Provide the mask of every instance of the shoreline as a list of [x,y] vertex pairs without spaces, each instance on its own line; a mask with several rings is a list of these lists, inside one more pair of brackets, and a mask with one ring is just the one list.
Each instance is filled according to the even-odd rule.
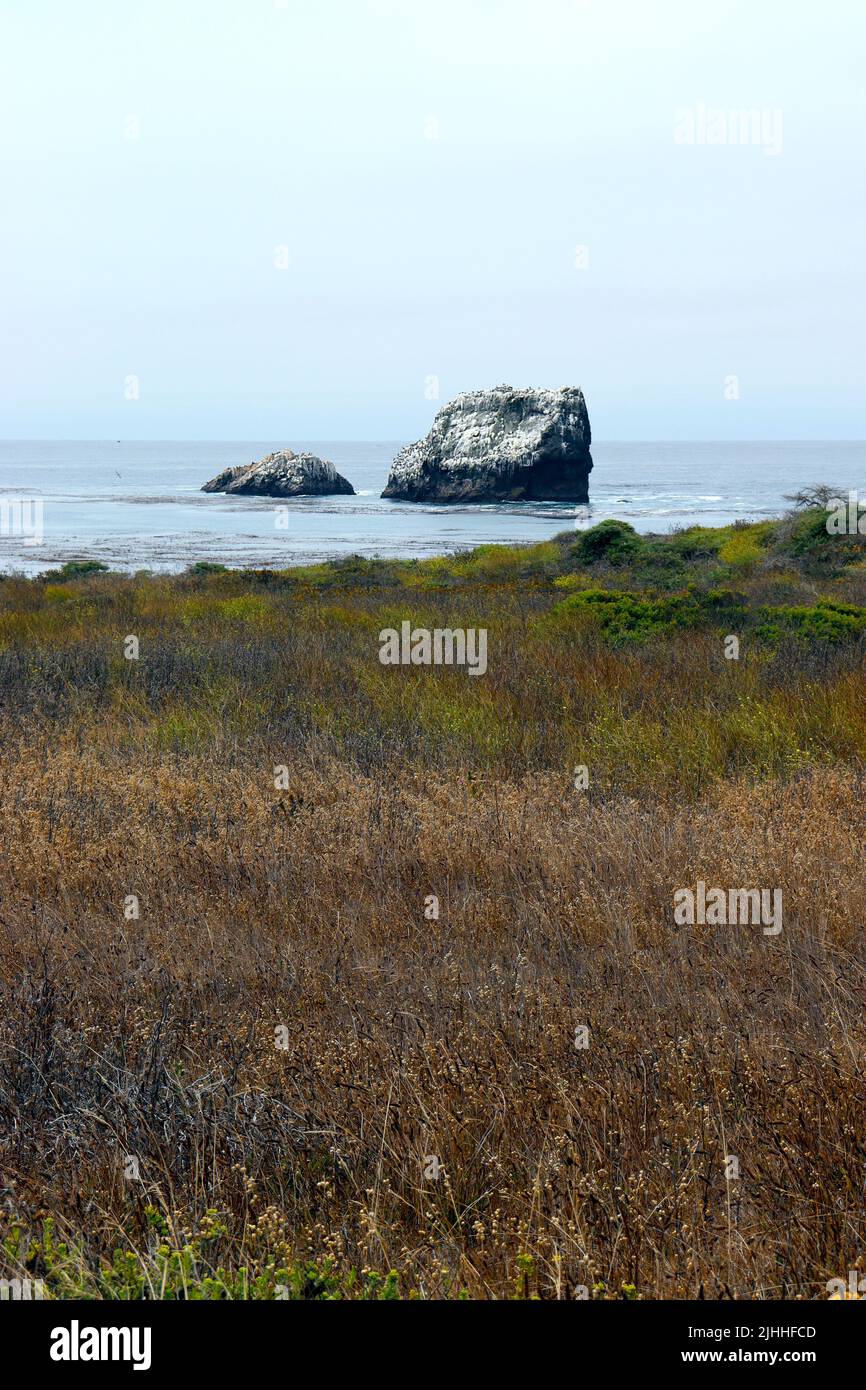
[[[113,563],[104,546],[53,546],[51,556],[35,557],[36,545],[29,550],[19,542],[18,564],[3,561],[2,546],[7,537],[0,537],[0,579],[57,575],[65,564],[90,563],[105,565],[108,573],[131,575],[146,573],[163,576],[182,575],[200,563],[209,563],[242,573],[291,571],[313,565],[336,564],[355,556],[378,564],[408,564],[425,560],[450,559],[486,546],[527,549],[570,533],[578,536],[605,522],[622,522],[615,514],[595,514],[591,505],[578,509],[585,514],[575,518],[574,527],[561,528],[538,540],[494,538],[439,547],[429,542],[405,543],[391,553],[383,553],[379,545],[343,541],[337,554],[334,547],[296,550],[289,556],[275,552],[273,560],[250,553],[246,556],[216,551],[209,541],[185,541],[186,553],[180,557],[175,546],[169,546],[167,555],[147,553],[124,564]],[[691,513],[682,513],[682,520],[672,519],[667,530],[633,529],[648,542],[664,541],[690,530],[722,531],[732,527],[743,528],[784,521],[785,512],[767,510],[747,517],[729,516],[711,523],[693,520]],[[544,522],[564,521],[570,518],[557,510],[556,516],[525,511],[517,514]],[[257,511],[272,511],[283,505],[279,499],[255,499]],[[489,515],[501,515],[498,509],[486,508]]]
[[[605,525],[624,528],[649,545],[675,544],[692,534],[708,535],[760,533],[761,528],[784,526],[797,516],[796,509],[749,519],[739,518],[713,525],[703,523],[673,524],[665,531],[639,530],[618,518],[609,516],[594,517],[591,507],[579,509],[591,514],[578,519],[580,524],[560,530],[541,540],[493,540],[474,545],[457,545],[439,550],[424,548],[425,553],[383,555],[367,547],[347,548],[342,555],[315,551],[294,556],[287,563],[279,564],[233,562],[233,558],[219,558],[208,545],[205,554],[190,554],[185,561],[152,567],[131,561],[125,566],[113,566],[91,553],[79,550],[65,556],[55,555],[36,568],[35,563],[28,571],[0,570],[0,581],[21,578],[28,580],[49,580],[58,576],[64,568],[80,566],[106,574],[129,577],[177,578],[196,571],[197,566],[239,575],[289,575],[311,568],[330,568],[337,572],[347,564],[359,561],[369,566],[401,570],[431,562],[449,563],[471,558],[473,554],[497,549],[503,552],[530,552],[545,545],[564,544],[569,538],[575,541]],[[279,506],[280,499],[266,499]]]

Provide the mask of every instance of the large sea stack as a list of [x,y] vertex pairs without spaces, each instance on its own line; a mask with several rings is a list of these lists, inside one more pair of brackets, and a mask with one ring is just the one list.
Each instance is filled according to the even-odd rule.
[[271,454],[259,461],[226,469],[202,486],[201,491],[274,497],[317,496],[336,494],[355,495],[351,484],[337,472],[333,464],[308,453],[297,454],[290,450],[283,450]]
[[588,476],[592,468],[590,423],[583,393],[577,386],[554,389],[514,388],[504,385],[492,389],[462,393],[439,410],[427,438],[400,450],[393,462],[383,497],[419,502],[441,503],[551,500],[584,504],[588,502]]

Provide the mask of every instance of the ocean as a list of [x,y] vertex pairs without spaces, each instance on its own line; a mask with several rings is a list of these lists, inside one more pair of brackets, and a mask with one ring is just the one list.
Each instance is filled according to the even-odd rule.
[[[621,518],[645,533],[698,524],[713,526],[780,514],[786,507],[785,494],[817,482],[866,493],[866,442],[594,442],[589,507],[578,509],[553,503],[440,506],[382,500],[380,494],[400,442],[282,441],[253,442],[0,441],[0,572],[33,574],[73,559],[97,559],[116,569],[177,571],[200,559],[231,565],[280,567],[342,556],[424,557],[488,543],[538,542],[569,528],[590,526],[607,517]],[[252,461],[285,446],[310,451],[333,462],[355,487],[357,496],[288,500],[288,526],[278,525],[274,500],[204,494],[199,487],[224,467]],[[32,502],[40,502],[42,541],[32,545],[22,532],[38,514]],[[27,499],[16,510],[14,498]]]

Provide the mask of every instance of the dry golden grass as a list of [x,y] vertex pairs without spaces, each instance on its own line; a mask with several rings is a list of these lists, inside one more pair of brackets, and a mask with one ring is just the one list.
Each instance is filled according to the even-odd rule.
[[[513,783],[407,772],[367,776],[315,756],[291,764],[291,790],[275,792],[270,767],[219,768],[207,759],[136,761],[32,740],[4,761],[2,975],[6,988],[2,1083],[7,1209],[32,1237],[48,1212],[70,1227],[92,1265],[119,1247],[153,1259],[155,1210],[168,1220],[168,1246],[194,1250],[196,1270],[332,1265],[400,1274],[400,1286],[427,1295],[508,1296],[517,1287],[547,1297],[571,1297],[578,1286],[635,1287],[640,1297],[813,1296],[856,1259],[863,1233],[864,884],[862,775],[823,769],[780,784],[721,786],[697,807],[580,795],[563,776],[533,774]],[[785,930],[773,939],[753,927],[674,928],[672,890],[696,881],[782,886]],[[124,919],[124,898],[139,896],[141,919]],[[140,1181],[124,1179],[125,1156],[138,1157]],[[740,1180],[725,1180],[727,1155],[739,1157]],[[440,898],[439,920],[424,917],[428,894]],[[575,1048],[575,1027],[589,1025],[589,1048]],[[443,1165],[438,1180],[423,1177],[432,1155]],[[201,1241],[209,1220],[220,1233]]]

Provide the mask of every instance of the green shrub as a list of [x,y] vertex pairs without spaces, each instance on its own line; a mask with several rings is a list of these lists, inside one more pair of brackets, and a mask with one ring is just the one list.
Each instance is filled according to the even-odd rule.
[[775,642],[788,634],[805,641],[820,640],[834,642],[855,639],[866,633],[866,608],[822,598],[814,605],[766,607],[762,610],[763,620],[758,624],[757,631],[766,640]]
[[93,560],[83,560],[81,561],[69,561],[64,564],[57,573],[58,577],[66,579],[83,577],[98,573],[105,573],[109,572],[109,567],[101,562]]
[[572,549],[572,557],[579,563],[591,565],[602,561],[612,565],[623,565],[633,560],[639,553],[642,543],[634,528],[627,523],[609,518],[583,533]]
[[676,629],[715,625],[729,625],[735,619],[743,616],[744,610],[740,597],[726,591],[712,590],[702,594],[691,589],[683,594],[659,597],[644,597],[624,591],[594,588],[575,593],[555,606],[549,617],[558,626],[572,618],[584,619],[587,626],[595,629],[612,642],[639,642]]
[[815,509],[804,512],[788,522],[783,531],[779,547],[782,551],[795,557],[805,569],[832,570],[866,559],[866,538],[857,534],[840,534],[828,531],[827,525],[830,514],[826,509]]

